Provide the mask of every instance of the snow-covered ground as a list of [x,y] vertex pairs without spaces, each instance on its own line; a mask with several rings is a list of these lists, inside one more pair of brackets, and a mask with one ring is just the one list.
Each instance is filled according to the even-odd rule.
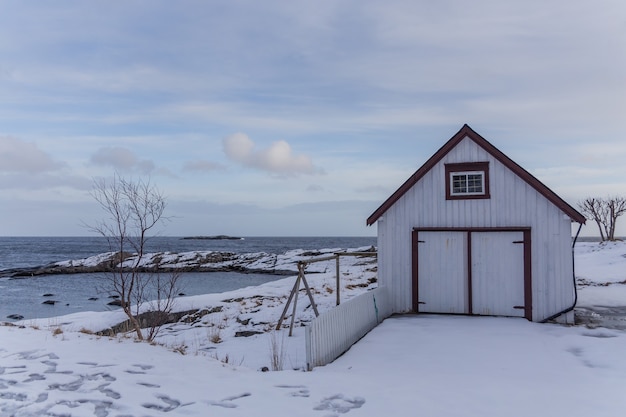
[[[102,337],[91,334],[124,319],[119,312],[84,313],[23,323],[24,327],[0,325],[0,416],[143,416],[176,415],[199,416],[340,416],[421,415],[442,416],[618,416],[626,409],[626,397],[622,394],[626,381],[626,332],[612,328],[529,323],[522,319],[420,315],[389,318],[332,364],[304,373],[304,340],[302,324],[314,317],[305,295],[301,293],[294,337],[286,337],[287,330],[269,331],[277,322],[295,278],[290,278],[229,293],[179,298],[178,309],[205,308],[215,312],[162,328],[157,344],[137,343],[130,337]],[[582,308],[626,305],[621,282],[626,280],[626,243],[616,243],[601,247],[596,243],[577,244],[577,274],[580,283],[579,302]],[[342,301],[375,286],[372,260],[342,258]],[[334,262],[318,266],[322,273],[307,275],[321,310],[331,309],[335,299]],[[258,372],[262,367],[272,368],[272,352],[283,357],[281,372]],[[234,337],[237,331],[263,331],[250,337]]]

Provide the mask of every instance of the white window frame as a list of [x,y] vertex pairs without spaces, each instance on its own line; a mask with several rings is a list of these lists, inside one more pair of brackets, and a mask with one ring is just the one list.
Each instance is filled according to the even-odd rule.
[[[449,173],[450,195],[455,197],[460,196],[482,196],[486,194],[485,179],[485,172],[481,170],[482,171],[453,171]],[[469,184],[468,180],[469,176],[475,176],[480,175],[480,185],[482,191],[478,192],[474,191],[467,191]],[[465,176],[465,191],[455,191],[454,176]]]

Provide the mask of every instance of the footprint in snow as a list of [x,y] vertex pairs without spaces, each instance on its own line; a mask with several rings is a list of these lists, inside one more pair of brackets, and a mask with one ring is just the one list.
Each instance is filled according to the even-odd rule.
[[46,379],[46,377],[40,374],[34,373],[33,374],[29,374],[29,378],[23,381],[25,383],[44,380]]
[[177,408],[188,405],[193,404],[193,402],[183,404],[179,401],[171,398],[165,395],[158,395],[157,398],[164,402],[167,405],[154,404],[150,403],[142,404],[143,407],[146,408],[164,412],[169,412]]
[[0,379],[0,389],[6,389],[10,386],[17,384],[17,380]]
[[96,362],[77,362],[78,365],[83,365],[90,366],[94,367],[98,365],[98,363]]
[[0,392],[0,399],[8,400],[12,400],[22,402],[26,400],[28,396],[26,394],[22,393],[4,392]]
[[276,385],[277,388],[292,389],[296,391],[292,391],[288,394],[293,397],[302,397],[306,398],[310,396],[310,393],[309,388],[303,385]]
[[93,377],[91,378],[96,379],[101,378],[108,382],[113,382],[117,380],[118,379],[114,377],[107,373],[98,373],[91,376]]
[[251,393],[246,392],[238,395],[232,396],[225,398],[220,401],[209,401],[208,404],[214,406],[216,406],[224,408],[236,408],[237,404],[233,403],[234,400],[251,396]]
[[144,386],[148,388],[160,388],[160,385],[149,383],[141,382],[139,382],[136,384]]
[[[82,399],[80,400],[72,401],[62,400],[57,402],[56,405],[61,405],[65,406],[69,408],[77,408],[84,404],[88,403],[94,405],[94,416],[99,417],[106,417],[110,415],[108,410],[112,407],[113,403],[109,401],[88,400]],[[41,414],[44,415],[50,415],[48,414]],[[56,414],[49,414],[52,415],[58,415]],[[66,415],[65,413],[61,415]]]
[[328,416],[336,417],[340,414],[344,414],[350,411],[350,410],[359,408],[365,403],[365,399],[361,397],[347,398],[340,394],[336,394],[336,395],[323,399],[320,404],[313,408],[314,410],[321,411],[330,411],[334,413]]
[[65,384],[55,383],[49,385],[49,389],[51,390],[68,391],[76,391],[83,386],[85,378],[81,376],[79,378],[75,380]]
[[113,367],[118,365],[116,364],[100,364],[93,362],[80,362],[77,364],[89,366],[96,368],[100,368]]
[[69,374],[73,374],[73,371],[57,371],[57,366],[59,365],[55,362],[50,360],[41,361],[41,363],[48,366],[48,369],[43,373]]
[[0,368],[0,375],[5,374],[13,374],[22,373],[26,372],[26,367],[27,366],[23,365],[21,366],[1,367]]
[[103,384],[98,387],[97,386],[98,391],[110,398],[117,400],[121,398],[123,396],[117,392],[111,389],[107,388],[110,384],[106,383],[107,384]]
[[38,354],[36,353],[43,351],[36,349],[38,350],[33,350],[14,353],[21,359],[24,360],[35,360],[40,359],[46,357],[51,360],[56,360],[60,358],[55,354],[53,353]]
[[131,369],[125,371],[126,373],[133,374],[146,374],[146,372],[145,371],[153,368],[153,366],[149,365],[138,364],[134,364],[133,367],[135,367],[139,368],[139,370]]

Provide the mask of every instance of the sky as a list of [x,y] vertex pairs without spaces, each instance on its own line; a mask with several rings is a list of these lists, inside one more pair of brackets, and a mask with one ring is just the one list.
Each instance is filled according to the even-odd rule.
[[[148,179],[167,197],[169,221],[160,233],[175,236],[227,234],[246,236],[374,236],[377,228],[364,226],[367,217],[440,147],[466,123],[573,205],[588,196],[626,195],[626,142],[622,133],[626,107],[626,4],[621,0],[491,1],[343,0],[323,1],[154,1],[41,1],[0,3],[0,236],[60,236],[91,235],[83,224],[93,224],[104,215],[90,194],[95,180],[118,175],[132,179]],[[582,233],[598,234],[591,224]]]

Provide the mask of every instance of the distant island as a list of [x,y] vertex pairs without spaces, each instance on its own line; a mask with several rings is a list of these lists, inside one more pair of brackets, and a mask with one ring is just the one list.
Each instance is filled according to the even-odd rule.
[[182,240],[244,240],[244,238],[242,237],[237,237],[225,235],[217,235],[215,236],[198,236],[182,237]]

